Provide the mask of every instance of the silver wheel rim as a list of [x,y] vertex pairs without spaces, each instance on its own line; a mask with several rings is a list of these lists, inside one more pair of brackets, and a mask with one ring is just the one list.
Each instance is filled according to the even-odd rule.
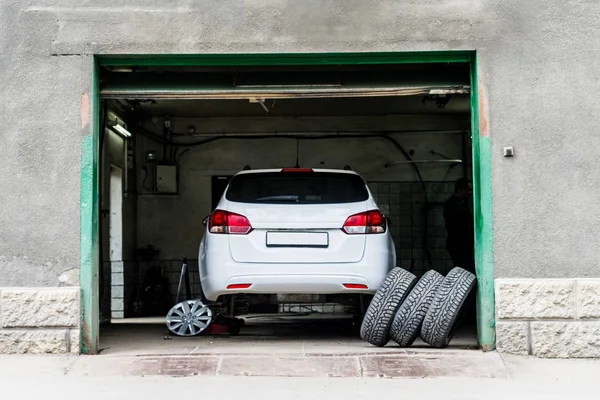
[[172,307],[166,318],[166,324],[169,330],[174,334],[178,336],[194,336],[204,331],[210,324],[212,320],[212,312],[208,306],[204,304],[199,300],[188,300],[179,303]]

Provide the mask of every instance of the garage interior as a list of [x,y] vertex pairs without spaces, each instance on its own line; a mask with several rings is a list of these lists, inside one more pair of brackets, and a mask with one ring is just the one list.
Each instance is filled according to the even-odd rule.
[[[353,169],[365,179],[382,212],[391,219],[390,229],[396,245],[398,265],[420,276],[432,268],[445,275],[453,266],[445,247],[446,235],[442,205],[453,193],[456,179],[472,177],[470,89],[470,72],[468,63],[291,67],[185,67],[103,68],[100,72],[101,100],[100,118],[101,180],[100,228],[101,234],[100,294],[101,326],[100,349],[113,351],[162,345],[168,333],[163,318],[176,301],[183,261],[189,268],[191,297],[200,295],[197,261],[198,246],[204,232],[203,219],[211,213],[232,175],[247,167],[254,169],[291,167]],[[268,300],[262,303],[248,302],[239,306],[250,315],[239,335],[219,342],[242,345],[256,340],[291,341],[309,340],[343,341],[366,347],[344,315],[349,306],[333,302],[277,304]],[[450,346],[477,347],[475,322],[465,323]],[[207,338],[201,337],[174,338],[168,345],[197,346]]]

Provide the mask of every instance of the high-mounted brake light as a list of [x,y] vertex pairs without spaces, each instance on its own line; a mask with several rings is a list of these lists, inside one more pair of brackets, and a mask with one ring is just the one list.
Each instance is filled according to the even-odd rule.
[[221,210],[217,210],[210,216],[208,228],[210,233],[221,234],[239,234],[244,235],[250,233],[253,229],[248,219],[244,216],[234,213]]
[[386,221],[384,215],[378,210],[373,210],[353,215],[348,217],[341,230],[348,234],[375,234],[384,233],[386,230]]
[[284,168],[280,171],[283,172],[297,172],[301,173],[314,172],[313,169],[309,168]]

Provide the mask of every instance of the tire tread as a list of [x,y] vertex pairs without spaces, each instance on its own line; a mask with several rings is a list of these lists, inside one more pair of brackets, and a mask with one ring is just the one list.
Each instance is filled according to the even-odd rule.
[[401,347],[407,347],[411,346],[419,335],[423,321],[428,310],[444,277],[433,269],[424,274],[398,309],[395,316],[390,329],[390,338],[397,343]]
[[442,282],[425,316],[422,326],[420,335],[423,340],[433,347],[439,348],[443,348],[447,347],[452,337],[453,328],[460,314],[466,299],[475,286],[476,279],[475,275],[459,267],[455,267],[448,274]]
[[398,308],[416,283],[417,277],[413,274],[401,268],[396,267],[390,271],[371,301],[364,316],[361,326],[360,333],[361,338],[374,345],[380,347],[385,346],[389,341],[389,329]]

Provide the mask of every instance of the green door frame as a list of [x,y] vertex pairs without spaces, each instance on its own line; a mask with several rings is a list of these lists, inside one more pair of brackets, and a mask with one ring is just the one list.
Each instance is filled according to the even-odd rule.
[[101,66],[278,66],[305,65],[351,65],[429,63],[469,63],[471,67],[471,100],[475,234],[475,254],[478,278],[477,309],[478,342],[484,351],[495,349],[495,317],[493,244],[491,164],[491,146],[484,115],[480,122],[480,108],[484,104],[479,91],[477,56],[476,51],[442,51],[436,52],[352,53],[229,54],[183,55],[119,55],[95,56],[91,95],[92,113],[92,134],[84,136],[82,144],[81,194],[80,282],[82,294],[81,304],[82,316],[81,325],[82,329],[81,352],[87,354],[97,353],[99,340],[98,274],[99,268],[99,173],[100,101],[99,70]]

